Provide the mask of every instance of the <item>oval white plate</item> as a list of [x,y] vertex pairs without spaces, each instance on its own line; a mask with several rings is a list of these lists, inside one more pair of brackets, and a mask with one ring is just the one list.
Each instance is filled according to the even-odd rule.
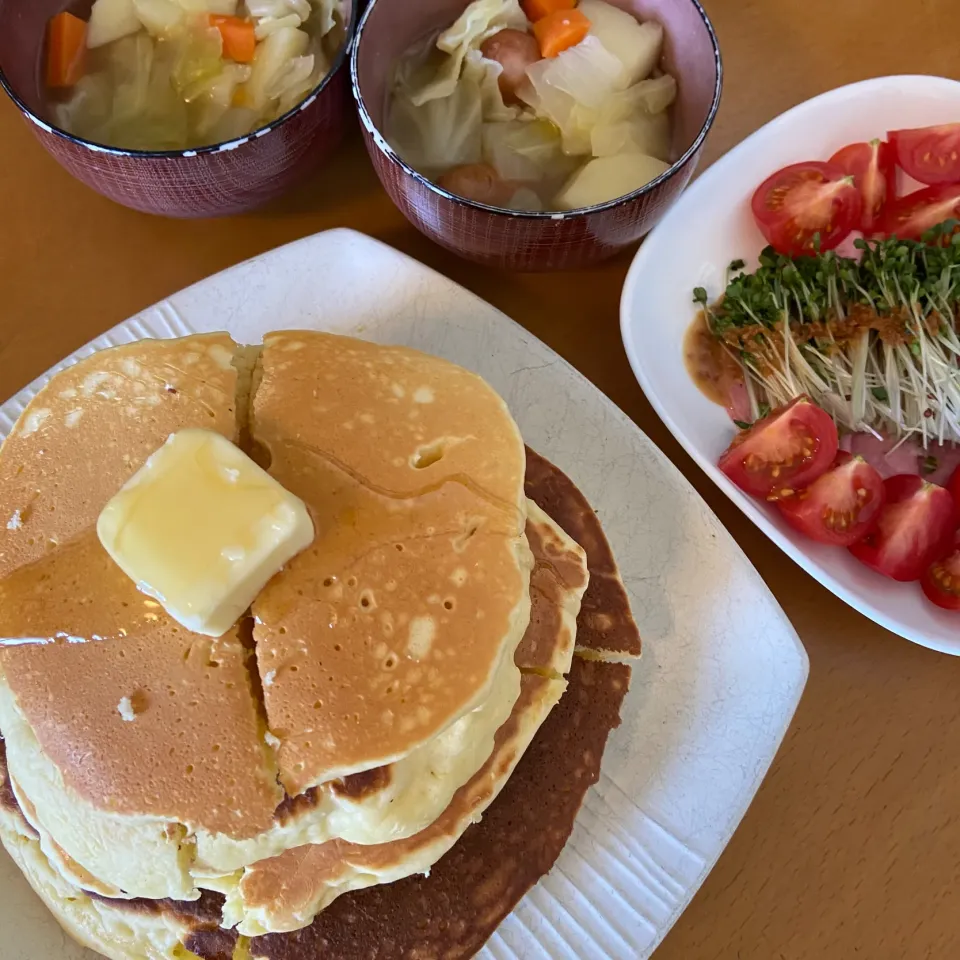
[[[108,346],[144,337],[166,337],[226,329],[240,342],[255,343],[278,327],[323,329],[417,347],[459,362],[486,377],[508,402],[528,443],[567,471],[597,508],[618,560],[645,646],[622,711],[622,724],[609,740],[598,784],[589,791],[573,832],[556,866],[504,922],[480,954],[486,960],[645,960],[690,900],[728,842],[766,773],[794,712],[807,676],[807,657],[788,621],[752,566],[683,476],[613,404],[556,354],[497,310],[450,281],[380,243],[346,229],[306,238],[214,276],[127,321],[53,369]],[[0,960],[94,960],[66,938],[0,848]],[[0,439],[49,374],[0,407]]]
[[899,584],[873,573],[842,549],[826,547],[806,539],[783,524],[776,510],[745,496],[715,465],[736,431],[725,411],[705,398],[687,375],[682,354],[683,335],[697,312],[691,298],[694,286],[705,286],[712,300],[723,291],[725,271],[732,259],[743,258],[752,266],[765,243],[753,220],[748,203],[755,189],[767,176],[786,164],[806,160],[825,160],[845,144],[884,136],[888,130],[960,121],[960,82],[928,76],[897,76],[870,80],[836,89],[797,106],[760,129],[717,162],[690,186],[641,247],[629,272],[622,299],[621,322],[624,345],[635,374],[652,405],[684,448],[742,511],[785,552],[834,594],[879,624],[918,644],[960,656],[960,614],[949,614],[928,602],[917,584]]

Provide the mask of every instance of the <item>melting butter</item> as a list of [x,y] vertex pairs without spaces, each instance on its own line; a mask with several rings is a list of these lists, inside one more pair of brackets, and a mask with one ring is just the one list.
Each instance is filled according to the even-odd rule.
[[105,507],[97,522],[97,536],[108,554],[144,595],[154,598],[168,614],[192,632],[218,637],[229,631],[273,575],[313,541],[315,533],[307,508],[228,439],[212,431],[189,429],[173,434]]

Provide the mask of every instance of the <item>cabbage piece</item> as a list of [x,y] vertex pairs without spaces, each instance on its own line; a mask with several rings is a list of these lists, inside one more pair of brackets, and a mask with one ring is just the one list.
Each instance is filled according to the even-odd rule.
[[298,105],[316,84],[315,73],[316,57],[312,54],[294,58],[288,63],[286,68],[276,76],[269,90],[278,101],[275,116],[281,116]]
[[175,89],[182,93],[200,82],[218,76],[223,68],[222,47],[222,36],[217,28],[205,27],[196,27],[168,42],[175,53],[171,75],[171,80]]
[[337,0],[311,0],[314,12],[311,21],[315,36],[323,38],[335,27],[337,21],[334,15],[339,9]]
[[258,41],[264,39],[268,36],[280,30],[288,28],[299,29],[302,24],[300,17],[295,14],[290,14],[284,17],[276,18],[269,17],[262,19],[256,24],[255,31],[255,35]]
[[527,68],[528,83],[524,84],[517,92],[518,97],[530,106],[538,117],[546,119],[555,124],[561,133],[563,149],[569,155],[587,155],[591,153],[590,128],[594,119],[593,113],[580,108],[572,96],[549,83],[547,77],[553,60],[541,60]]
[[266,110],[271,101],[285,92],[290,81],[290,62],[305,55],[309,44],[309,37],[304,31],[287,27],[276,31],[258,44],[252,66],[252,74],[244,89],[244,105],[259,114]]
[[249,80],[252,70],[249,66],[232,63],[226,63],[219,75],[201,81],[185,92],[184,97],[190,105],[190,116],[191,126],[198,140],[205,142],[213,142],[210,136],[212,131],[220,124],[226,114],[232,107],[235,93],[239,85]]
[[115,42],[108,49],[108,64],[114,92],[112,117],[115,122],[122,124],[140,117],[146,110],[154,55],[154,43],[147,34],[142,32]]
[[597,157],[611,156],[621,153],[641,153],[667,162],[670,158],[670,122],[666,111],[655,114],[640,113],[631,119],[611,123],[603,122],[597,124],[591,131],[591,143],[593,155]]
[[269,18],[279,19],[292,14],[297,15],[302,22],[308,20],[312,12],[310,0],[247,0],[246,7],[251,16],[256,19]]
[[622,64],[625,86],[647,78],[660,60],[663,42],[663,27],[655,21],[639,22],[629,13],[601,0],[581,0],[578,8],[591,22],[591,35],[597,38]]
[[554,205],[560,210],[571,210],[603,204],[636,191],[669,169],[669,165],[655,158],[635,153],[628,153],[591,160],[575,173],[557,195]]
[[[169,41],[152,42],[153,54],[142,111],[132,115],[121,115],[115,111],[105,131],[106,142],[123,147],[148,150],[183,149],[189,144],[187,106],[173,85],[172,78],[181,50],[180,45]],[[112,50],[114,60],[114,70],[120,69],[121,64]],[[129,54],[131,62],[135,52]]]
[[109,119],[112,111],[113,90],[109,75],[105,70],[83,76],[72,89],[69,100],[56,106],[54,110],[55,119],[58,125],[72,134],[95,140],[103,140],[102,129]]
[[205,138],[210,143],[220,143],[239,139],[247,135],[259,125],[257,115],[251,109],[239,107],[231,107],[222,116],[207,132]]
[[582,42],[564,51],[555,57],[539,61],[528,68],[528,75],[541,64],[545,65],[540,72],[540,85],[546,84],[567,94],[583,107],[599,110],[612,93],[625,87],[624,72],[620,60],[608,51],[596,37],[588,35]]
[[677,84],[672,76],[666,74],[658,78],[642,81],[624,90],[613,93],[604,103],[599,113],[599,120],[610,123],[631,119],[641,113],[656,114],[665,110],[674,102],[677,92]]
[[436,47],[449,55],[431,81],[410,95],[415,106],[450,95],[460,77],[464,61],[469,51],[478,50],[485,40],[507,27],[525,30],[529,24],[517,0],[474,0],[455,23],[437,39]]
[[144,28],[154,37],[163,37],[171,34],[181,27],[185,18],[185,13],[182,7],[173,0],[133,0],[136,13]]
[[178,4],[186,11],[191,13],[225,15],[232,16],[236,14],[239,0],[177,0]]
[[482,157],[482,98],[479,85],[464,77],[449,96],[429,101],[420,106],[415,106],[408,97],[398,96],[393,98],[387,118],[386,133],[388,142],[409,165],[428,176],[439,174],[456,166],[479,163]]
[[87,48],[94,49],[136,33],[143,28],[132,0],[96,0],[92,7],[87,29]]
[[488,121],[509,121],[518,118],[521,113],[520,108],[505,104],[499,85],[499,78],[503,68],[499,62],[484,58],[478,50],[470,50],[464,59],[462,79],[467,81],[476,83],[481,90],[483,120]]
[[561,133],[550,121],[538,119],[531,122],[518,121],[490,123],[484,124],[482,134],[483,160],[495,168],[502,180],[549,184],[551,193],[569,177],[575,164],[563,151]]

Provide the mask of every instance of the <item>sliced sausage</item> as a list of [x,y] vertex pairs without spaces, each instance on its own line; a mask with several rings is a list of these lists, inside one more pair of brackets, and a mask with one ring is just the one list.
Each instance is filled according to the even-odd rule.
[[516,102],[516,91],[527,80],[526,73],[527,67],[542,59],[538,43],[535,37],[530,34],[514,29],[506,28],[486,40],[480,48],[483,57],[498,62],[503,69],[499,77],[499,87],[506,103]]

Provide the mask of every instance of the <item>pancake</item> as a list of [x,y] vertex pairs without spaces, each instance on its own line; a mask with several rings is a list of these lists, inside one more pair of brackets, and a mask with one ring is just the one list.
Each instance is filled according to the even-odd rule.
[[[248,649],[236,628],[215,643],[187,634],[119,572],[91,531],[104,504],[172,431],[189,426],[215,429],[232,439],[238,437],[238,372],[232,364],[235,346],[225,334],[170,341],[145,341],[94,355],[59,374],[36,396],[0,450],[0,515],[19,518],[0,526],[0,632],[7,636],[104,637],[102,641],[0,649],[0,728],[7,735],[10,770],[50,859],[73,881],[116,896],[192,898],[200,895],[188,871],[193,846],[184,842],[188,830],[246,836],[267,829],[282,798],[250,674]],[[120,703],[128,704],[134,720],[124,719]]]
[[577,625],[577,652],[583,656],[612,659],[640,657],[641,640],[612,550],[597,516],[584,495],[562,471],[528,447],[526,451],[526,469],[525,488],[527,496],[536,503],[574,540],[585,550],[589,569],[589,585],[583,598]]
[[536,732],[565,689],[563,677],[571,668],[578,610],[588,577],[584,552],[535,503],[528,502],[526,530],[535,562],[531,586],[533,615],[515,655],[515,663],[524,672],[521,693],[508,720],[496,732],[495,742],[487,762],[453,795],[444,811],[421,831],[409,838],[376,845],[358,845],[339,840],[299,847],[247,867],[237,887],[228,893],[224,923],[247,935],[296,930],[308,925],[319,912],[346,892],[426,872],[456,843],[471,823],[476,822],[503,787]]
[[541,724],[560,699],[567,683],[529,674],[523,678],[521,693],[510,719],[497,732],[495,749],[487,763],[456,793],[449,806],[434,823],[410,838],[385,844],[363,846],[337,841],[297,848],[248,868],[233,895],[228,895],[224,913],[225,922],[247,935],[298,930],[309,925],[317,914],[347,892],[379,884],[388,884],[416,873],[425,873],[454,846],[471,823],[477,820],[501,790]]
[[534,568],[531,575],[531,613],[530,624],[518,648],[515,661],[522,670],[536,672],[549,676],[563,676],[569,671],[577,634],[577,620],[589,578],[586,556],[582,548],[545,512],[532,500],[528,500],[526,533],[534,559]]
[[265,336],[251,425],[251,439],[269,454],[271,475],[310,506],[319,532],[312,548],[297,556],[254,603],[257,653],[270,732],[278,739],[281,782],[292,797],[320,783],[390,764],[428,741],[489,698],[500,666],[510,663],[530,617],[529,581],[532,561],[525,537],[524,454],[522,439],[503,401],[480,377],[445,361],[409,349],[302,331]]

